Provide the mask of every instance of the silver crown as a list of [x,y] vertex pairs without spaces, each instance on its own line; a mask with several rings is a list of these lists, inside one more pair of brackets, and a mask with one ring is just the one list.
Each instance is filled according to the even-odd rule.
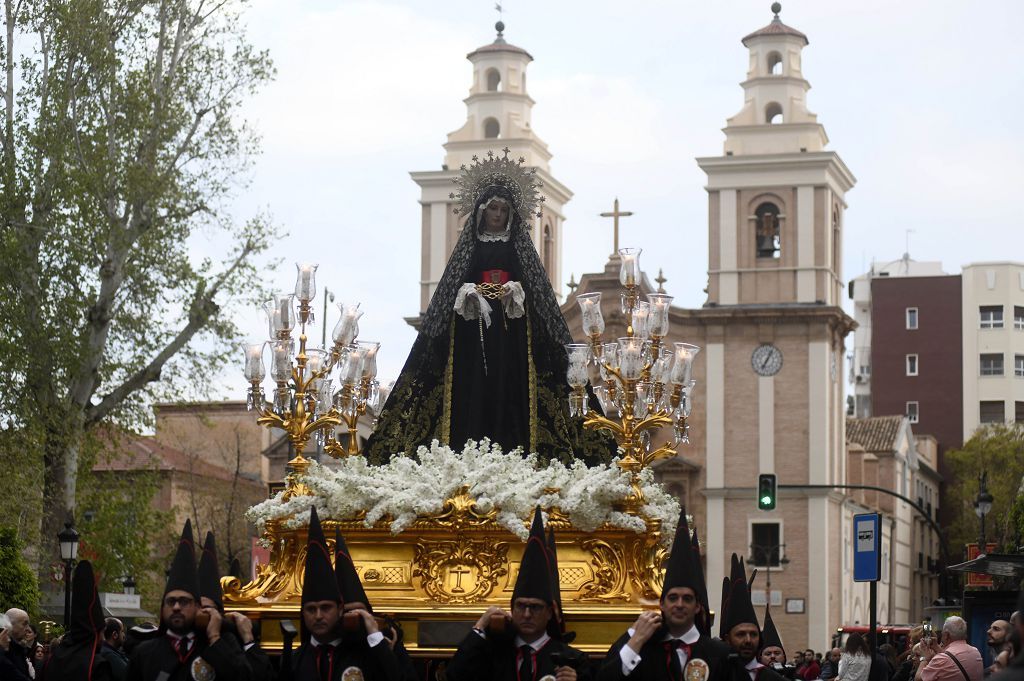
[[509,158],[510,149],[506,147],[502,150],[503,156],[499,157],[492,151],[488,151],[486,160],[480,160],[477,155],[472,156],[473,166],[462,165],[460,175],[453,180],[457,188],[456,192],[450,193],[449,197],[455,201],[456,206],[453,210],[456,214],[465,215],[472,211],[481,193],[489,187],[499,186],[507,190],[512,196],[515,211],[521,216],[533,215],[542,216],[542,204],[546,199],[537,192],[544,185],[536,179],[536,169],[525,167],[525,158],[521,157],[516,161]]

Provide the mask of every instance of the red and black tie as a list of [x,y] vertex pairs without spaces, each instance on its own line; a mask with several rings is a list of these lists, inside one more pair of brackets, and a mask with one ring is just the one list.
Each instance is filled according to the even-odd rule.
[[329,644],[323,644],[317,647],[317,661],[318,677],[320,681],[331,681],[333,673],[333,653],[336,646]]

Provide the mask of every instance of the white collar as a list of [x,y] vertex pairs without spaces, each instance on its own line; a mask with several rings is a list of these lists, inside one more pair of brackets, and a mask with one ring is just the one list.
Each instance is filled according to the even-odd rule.
[[764,666],[758,661],[756,657],[744,666],[748,670],[755,670]]
[[550,639],[550,636],[545,632],[537,639],[531,643],[527,644],[521,637],[517,635],[514,642],[517,648],[520,648],[524,645],[529,645],[536,651],[538,651],[546,645]]
[[689,630],[688,630],[681,636],[676,637],[671,635],[670,633],[666,633],[664,641],[670,641],[674,639],[677,639],[688,645],[693,645],[700,639],[700,633],[694,624]]
[[322,645],[331,645],[336,647],[340,645],[343,639],[337,638],[327,642],[320,642],[316,637],[312,636],[310,638],[310,642],[313,647],[318,647]]
[[168,629],[164,631],[166,635],[176,640],[180,639],[185,638],[189,640],[194,640],[196,635],[194,631],[190,631],[184,636],[177,634]]

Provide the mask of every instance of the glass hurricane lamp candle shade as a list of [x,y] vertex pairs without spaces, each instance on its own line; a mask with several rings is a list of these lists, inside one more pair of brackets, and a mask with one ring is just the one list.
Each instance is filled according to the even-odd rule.
[[690,383],[692,373],[692,364],[694,357],[701,351],[698,346],[686,343],[678,342],[674,344],[674,360],[671,373],[671,383],[684,386]]
[[630,381],[639,380],[643,369],[644,340],[638,337],[622,337],[618,339],[618,347],[619,370],[625,380]]
[[268,315],[271,339],[279,339],[289,336],[297,323],[297,314],[294,302],[295,296],[291,294],[275,294],[271,300],[264,304],[264,308]]
[[296,263],[297,273],[297,277],[295,287],[295,296],[302,304],[307,305],[316,296],[316,289],[315,276],[318,265],[309,263]]
[[649,335],[656,338],[662,338],[668,335],[670,322],[669,321],[669,311],[673,296],[665,294],[652,293],[647,295],[650,308]]
[[290,341],[278,341],[273,344],[273,358],[272,379],[280,385],[288,383],[292,377],[292,345]]
[[651,310],[651,305],[647,302],[638,302],[632,310],[632,324],[633,332],[635,336],[645,340],[649,337],[649,326]]
[[244,363],[243,372],[245,379],[251,383],[259,383],[263,381],[266,375],[266,370],[263,358],[263,351],[266,343],[258,343],[256,344],[247,344],[243,347],[244,357]]
[[324,371],[327,364],[328,355],[327,351],[320,349],[310,349],[306,351],[307,357],[306,366],[307,372],[307,376],[311,378],[320,372]]
[[360,380],[362,376],[363,366],[365,355],[365,350],[357,346],[349,349],[343,356],[339,379],[346,386],[355,386]]
[[577,302],[581,310],[582,320],[582,327],[585,334],[590,337],[598,337],[605,332],[605,323],[601,309],[601,300],[602,294],[599,292],[577,295]]
[[631,288],[636,286],[640,277],[639,259],[642,249],[636,248],[621,248],[618,252],[621,258],[620,277],[620,283],[624,286]]
[[372,380],[376,377],[377,371],[376,356],[380,347],[380,342],[361,341],[357,344],[363,354],[363,360],[361,372],[362,379]]
[[358,322],[363,313],[359,309],[360,303],[351,304],[337,303],[342,315],[332,333],[332,338],[337,348],[351,345],[357,336],[359,331]]

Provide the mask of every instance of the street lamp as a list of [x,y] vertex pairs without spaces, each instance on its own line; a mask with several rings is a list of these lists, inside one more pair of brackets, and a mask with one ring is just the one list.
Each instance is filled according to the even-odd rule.
[[982,471],[979,477],[979,491],[974,504],[975,512],[980,521],[979,552],[981,555],[987,553],[987,546],[985,534],[985,516],[991,511],[994,499],[987,489],[987,471]]
[[79,535],[70,521],[64,523],[64,529],[58,533],[61,560],[64,562],[64,587],[65,593],[64,616],[64,626],[66,631],[70,626],[71,594],[71,572],[74,561],[77,559],[79,543]]
[[134,595],[136,590],[136,583],[131,575],[127,575],[122,581],[123,589],[123,593],[127,595]]
[[758,556],[763,557],[766,570],[766,586],[767,600],[770,601],[771,581],[771,574],[772,558],[777,552],[780,557],[777,563],[781,566],[787,565],[790,561],[785,556],[784,550],[786,545],[784,543],[776,545],[760,545],[751,543],[750,548],[752,554],[748,557],[747,562],[755,566],[759,566],[757,559]]

